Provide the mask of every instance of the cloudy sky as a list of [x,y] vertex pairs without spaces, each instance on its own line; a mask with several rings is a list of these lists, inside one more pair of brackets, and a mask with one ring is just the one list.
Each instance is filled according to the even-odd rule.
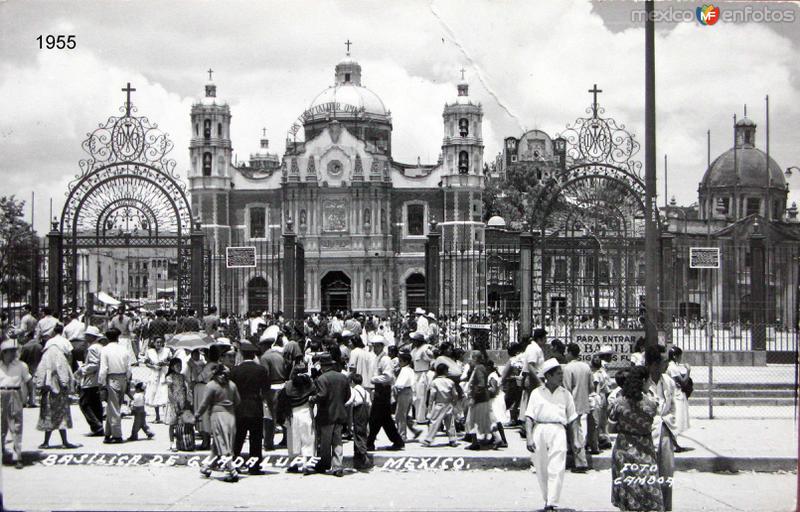
[[[257,149],[262,126],[266,127],[272,150],[281,154],[288,128],[320,91],[333,83],[333,67],[344,55],[344,40],[353,40],[352,54],[363,66],[363,83],[377,93],[393,113],[395,160],[433,162],[440,152],[442,103],[454,96],[460,68],[466,68],[472,97],[484,103],[486,160],[494,159],[503,138],[536,127],[555,135],[582,113],[591,101],[587,90],[596,82],[603,91],[599,99],[609,113],[644,140],[644,31],[640,23],[631,22],[631,11],[644,9],[642,3],[614,2],[497,0],[493,1],[310,1],[190,2],[186,1],[48,2],[13,0],[0,3],[0,141],[2,194],[12,193],[27,199],[36,191],[36,228],[44,231],[51,197],[59,213],[68,182],[77,173],[85,135],[120,107],[125,98],[120,89],[130,80],[139,112],[157,122],[175,141],[174,157],[182,175],[188,167],[189,109],[202,92],[211,66],[219,95],[231,104],[233,149],[241,161]],[[712,156],[731,147],[732,116],[748,104],[748,115],[759,124],[757,145],[764,148],[764,96],[770,94],[771,153],[781,166],[800,165],[800,58],[800,9],[793,3],[750,4],[721,3],[721,10],[778,11],[795,22],[718,23],[707,27],[695,22],[660,23],[657,30],[657,95],[659,194],[663,194],[663,154],[669,154],[670,193],[685,205],[695,201],[706,160],[705,131],[712,130]],[[76,50],[38,50],[37,35],[75,34]],[[657,9],[693,10],[699,3],[661,3]],[[791,187],[800,189],[800,172]]]

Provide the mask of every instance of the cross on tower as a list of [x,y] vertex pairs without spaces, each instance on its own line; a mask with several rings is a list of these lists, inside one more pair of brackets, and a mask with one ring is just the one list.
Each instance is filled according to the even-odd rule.
[[209,75],[209,81],[212,81],[213,79],[212,77],[213,71],[210,67],[207,71]]
[[266,137],[266,128],[264,128],[266,127],[262,128],[262,137]]
[[130,102],[131,92],[137,91],[136,90],[136,89],[131,87],[131,85],[128,81],[126,88],[121,89],[121,91],[126,92],[126,101],[125,105],[126,111],[126,116],[130,116],[131,106],[131,100]]
[[597,94],[603,92],[602,90],[598,89],[596,84],[594,84],[593,88],[588,91],[589,92],[593,94],[593,101],[592,106],[594,117],[598,116],[597,115]]
[[465,78],[465,74],[466,70],[462,67],[460,70],[461,75],[461,79],[464,80]]
[[345,43],[347,50],[347,54],[349,57],[350,53],[350,47],[352,44],[352,42],[348,39]]

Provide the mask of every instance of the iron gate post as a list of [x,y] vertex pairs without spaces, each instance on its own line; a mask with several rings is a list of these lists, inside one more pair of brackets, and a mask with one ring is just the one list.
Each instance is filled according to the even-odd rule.
[[519,338],[521,341],[524,337],[532,334],[532,277],[531,273],[533,253],[533,238],[532,233],[521,233],[520,242],[520,322],[520,327]]
[[297,320],[296,315],[297,308],[296,269],[296,235],[293,231],[293,222],[289,218],[286,223],[286,231],[282,234],[283,242],[283,270],[282,274],[283,278],[282,288],[283,300],[283,313],[286,320]]
[[434,219],[430,224],[430,229],[427,242],[425,245],[425,263],[426,309],[438,315],[442,314],[439,310],[441,286],[440,285],[440,266],[441,268],[440,253],[441,235],[437,228],[437,224]]
[[658,326],[664,329],[667,337],[667,343],[671,342],[672,334],[672,321],[675,314],[675,283],[674,272],[675,268],[674,263],[676,260],[673,247],[675,237],[670,233],[664,232],[661,236],[662,264],[662,273],[660,277],[661,281],[661,325]]
[[191,250],[191,307],[199,312],[204,311],[203,304],[204,282],[204,235],[200,227],[200,222],[195,222],[190,238]]
[[[63,236],[58,227],[58,221],[52,221],[51,231],[47,234],[48,246],[48,306],[56,317],[60,317],[63,299],[63,273],[62,269],[63,253]],[[71,273],[74,279],[74,268]]]
[[765,312],[767,305],[766,301],[765,264],[765,237],[761,232],[757,223],[750,238],[751,262],[751,277],[750,281],[751,287],[752,320],[751,329],[751,351],[766,351],[766,317]]

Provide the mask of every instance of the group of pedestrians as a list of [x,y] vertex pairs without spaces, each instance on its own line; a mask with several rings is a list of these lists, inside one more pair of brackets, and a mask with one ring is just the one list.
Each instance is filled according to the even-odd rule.
[[[8,433],[13,437],[12,461],[21,468],[22,407],[39,405],[38,429],[44,433],[43,449],[50,446],[52,432],[58,430],[64,448],[77,448],[66,436],[72,425],[70,398],[75,393],[92,434],[111,444],[124,442],[121,420],[127,404],[134,423],[127,442],[154,435],[146,420],[151,409],[157,422],[169,424],[170,450],[211,449],[216,465],[202,466],[204,476],[221,469],[228,480],[235,481],[240,473],[231,462],[242,454],[247,440],[250,460],[246,470],[257,475],[264,452],[285,446],[291,459],[289,472],[343,474],[343,441],[352,438],[354,469],[369,469],[381,429],[391,443],[384,450],[403,450],[408,442],[417,441],[422,446],[457,446],[463,440],[471,450],[507,448],[506,429],[519,426],[529,448],[548,510],[557,507],[566,468],[578,473],[591,469],[591,456],[612,446],[610,434],[617,433],[612,453],[612,504],[624,510],[670,510],[676,436],[688,427],[688,397],[691,393],[690,367],[682,363],[680,349],[672,348],[668,358],[661,347],[637,343],[634,364],[610,377],[606,368],[614,353],[608,346],[584,361],[578,345],[549,339],[543,328],[534,330],[533,336],[508,345],[509,361],[498,369],[484,350],[463,351],[455,335],[444,339],[436,315],[418,308],[397,323],[388,318],[349,312],[308,315],[302,323],[286,322],[280,313],[272,315],[252,313],[241,319],[218,316],[214,307],[205,316],[119,312],[105,322],[104,332],[74,313],[61,322],[45,308],[38,319],[29,311],[16,328],[4,332],[0,352],[0,398],[2,402],[3,446]],[[212,342],[204,348],[172,350],[165,342],[173,333],[187,329],[210,336]],[[132,382],[134,366],[147,366],[149,376],[144,382]],[[631,467],[658,468],[654,475],[631,474]]]

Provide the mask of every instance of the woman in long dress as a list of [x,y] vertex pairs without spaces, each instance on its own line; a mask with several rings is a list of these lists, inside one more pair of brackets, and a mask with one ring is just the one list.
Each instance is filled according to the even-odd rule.
[[155,408],[155,419],[154,423],[161,423],[160,411],[161,407],[166,406],[168,402],[168,392],[166,378],[169,362],[172,357],[171,350],[165,347],[164,339],[159,337],[155,339],[153,343],[154,347],[148,350],[146,355],[145,362],[146,366],[150,369],[150,374],[145,393],[145,405]]
[[[228,458],[223,466],[217,469],[227,472],[226,481],[236,481],[238,476],[232,462],[234,458],[233,451],[236,428],[235,409],[241,401],[236,384],[229,380],[230,371],[223,365],[217,365],[214,370],[212,381],[207,384],[203,401],[197,415],[196,422],[207,411],[210,415],[210,424],[212,441],[212,453],[215,461],[219,461],[222,457]],[[200,468],[202,476],[211,477],[213,465],[204,465]]]
[[[682,362],[682,355],[683,351],[678,347],[673,346],[669,352],[669,364],[666,372],[676,383],[674,395],[676,427],[675,434],[679,434],[689,429],[690,425],[689,412],[689,398],[686,393],[687,388],[689,384],[691,369],[689,365]],[[684,447],[676,446],[674,451],[678,452],[685,451]]]
[[182,413],[190,408],[185,377],[181,372],[183,364],[181,358],[175,357],[170,360],[166,378],[165,378],[168,390],[168,402],[166,406],[164,419],[169,428],[170,451],[177,451],[175,443],[176,437],[181,434],[177,431],[179,425]]
[[[208,359],[197,378],[194,386],[193,395],[193,409],[196,416],[205,398],[207,384],[212,380],[214,372],[220,364],[221,348],[217,345],[213,345],[209,348],[208,355]],[[202,439],[200,449],[207,450],[211,445],[210,413],[199,415],[200,420],[196,423],[196,427]]]
[[[466,449],[475,450],[480,450],[482,444],[489,444],[496,431],[495,421],[493,417],[490,397],[488,387],[488,374],[483,353],[474,350],[471,355],[471,364],[472,368],[466,393],[469,398],[469,409],[467,413],[467,432],[475,432],[475,441]],[[496,442],[495,448],[501,443]]]
[[[287,435],[287,447],[290,460],[301,456],[307,459],[315,456],[315,431],[313,419],[313,406],[309,400],[315,389],[312,379],[307,373],[307,368],[303,363],[299,363],[292,371],[291,379],[278,394],[277,421],[284,424]],[[304,469],[302,466],[292,465],[288,468],[288,472],[298,472]]]
[[509,416],[506,406],[505,394],[502,389],[502,379],[500,374],[492,360],[487,360],[486,366],[489,373],[488,380],[488,386],[490,398],[492,419],[496,428],[492,429],[500,436],[500,442],[495,444],[497,448],[507,448],[508,444],[505,435],[503,424],[509,420]]
[[612,452],[612,504],[624,511],[659,511],[664,510],[655,449],[651,432],[654,418],[658,410],[658,403],[644,392],[648,376],[646,368],[637,365],[627,374],[620,396],[611,404],[608,422],[615,425],[618,433]]
[[69,449],[78,447],[67,440],[67,429],[72,428],[72,422],[69,395],[74,384],[70,364],[62,348],[58,344],[50,343],[45,346],[42,358],[37,368],[34,378],[34,382],[40,393],[41,398],[37,430],[44,432],[44,442],[39,446],[40,450],[49,448],[49,441],[53,431],[58,430],[62,440],[62,446]]

